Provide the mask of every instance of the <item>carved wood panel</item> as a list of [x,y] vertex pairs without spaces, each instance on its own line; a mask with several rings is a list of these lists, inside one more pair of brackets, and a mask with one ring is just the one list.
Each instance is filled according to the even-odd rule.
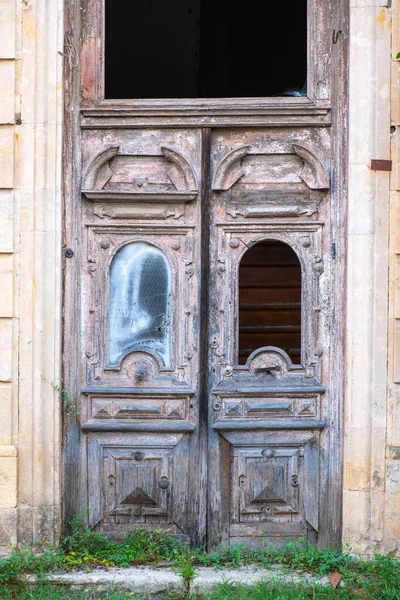
[[[217,130],[213,133],[212,151],[212,207],[210,221],[211,316],[210,323],[210,401],[211,450],[215,464],[229,464],[230,514],[224,500],[210,502],[210,511],[220,519],[217,526],[231,542],[260,543],[273,540],[274,535],[291,540],[302,535],[315,540],[319,530],[320,468],[326,474],[327,462],[323,457],[327,441],[325,418],[329,401],[329,341],[332,312],[329,299],[331,286],[330,223],[330,171],[329,138],[325,129],[278,129],[245,131]],[[267,240],[284,244],[293,250],[301,267],[301,353],[300,364],[294,364],[282,348],[268,346],[255,349],[244,364],[239,364],[239,281],[241,260],[250,249]],[[223,474],[214,478],[210,493],[224,499]]]
[[166,529],[177,534],[187,536],[185,499],[188,495],[188,461],[186,460],[189,449],[187,436],[174,434],[137,434],[128,436],[119,434],[88,434],[88,456],[91,466],[88,475],[89,495],[92,502],[89,508],[89,523],[91,527],[115,533],[125,533],[137,525],[148,529],[157,528]]
[[[89,506],[89,526],[122,536],[136,525],[155,529],[162,527],[197,543],[226,541],[252,545],[306,537],[321,544],[340,542],[341,464],[340,422],[343,393],[343,301],[346,177],[346,75],[347,3],[309,0],[308,97],[222,99],[104,100],[104,0],[68,0],[65,18],[67,67],[65,126],[65,247],[72,250],[65,262],[64,309],[64,384],[79,409],[64,419],[65,490],[64,511],[66,520]],[[281,347],[260,346],[239,364],[239,292],[240,263],[248,249],[265,240],[285,244],[294,251],[301,268],[301,357],[297,365]],[[163,318],[154,321],[158,346],[132,334],[150,321],[135,299],[135,311],[120,307],[117,299],[137,296],[145,269],[136,256],[149,248],[163,268],[167,301],[158,304]],[[131,262],[128,291],[112,284],[113,271],[123,280],[122,269],[113,269],[122,255]],[[111,312],[125,333],[116,351],[110,342]]]

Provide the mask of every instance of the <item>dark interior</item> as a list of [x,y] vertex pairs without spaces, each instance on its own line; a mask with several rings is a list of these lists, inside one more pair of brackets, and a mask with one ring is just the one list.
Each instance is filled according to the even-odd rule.
[[305,95],[307,64],[307,0],[289,0],[285,2],[236,2],[232,0],[105,0],[105,95],[107,99],[260,97]]
[[287,352],[294,364],[300,364],[301,360],[301,265],[295,252],[287,245],[278,241],[263,241],[251,247],[245,254],[242,259],[239,270],[239,364],[245,364],[248,357],[254,350],[266,346],[275,346]]

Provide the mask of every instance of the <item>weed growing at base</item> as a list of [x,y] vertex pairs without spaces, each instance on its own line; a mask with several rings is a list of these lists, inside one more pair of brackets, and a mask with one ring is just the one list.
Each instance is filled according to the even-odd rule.
[[[57,597],[63,599],[62,592],[57,596],[46,588],[32,592],[26,591],[20,582],[25,574],[35,574],[45,583],[46,575],[51,572],[81,569],[89,571],[96,567],[128,567],[134,565],[150,565],[170,563],[188,584],[196,576],[196,566],[231,567],[253,564],[265,567],[279,563],[287,569],[318,574],[328,574],[336,571],[341,574],[343,585],[340,589],[312,587],[303,588],[299,585],[286,586],[280,583],[268,582],[255,586],[251,589],[232,586],[223,587],[209,596],[209,600],[293,600],[332,598],[343,600],[358,598],[378,600],[400,600],[400,561],[390,556],[375,554],[371,559],[363,560],[351,556],[350,551],[327,549],[319,550],[304,540],[288,543],[283,548],[267,547],[259,551],[242,546],[225,547],[208,555],[203,549],[191,549],[163,531],[150,532],[136,527],[123,542],[115,543],[100,533],[92,531],[77,518],[71,523],[72,533],[63,540],[59,548],[39,548],[15,552],[9,557],[0,560],[0,600],[52,600]],[[121,594],[106,596],[107,600],[119,600],[128,596]],[[86,596],[69,594],[65,597],[78,600],[84,600]]]

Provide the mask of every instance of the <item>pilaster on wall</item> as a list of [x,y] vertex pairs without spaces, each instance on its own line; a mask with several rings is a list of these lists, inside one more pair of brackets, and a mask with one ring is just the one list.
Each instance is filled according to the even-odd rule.
[[396,549],[400,551],[400,416],[400,62],[395,58],[400,51],[400,1],[396,0],[393,10],[392,67],[391,111],[392,132],[391,145],[393,168],[390,180],[391,197],[390,204],[390,280],[389,313],[389,398],[388,424],[386,484],[387,494],[387,513],[390,517],[386,523],[387,546],[389,550]]
[[0,547],[15,544],[17,535],[17,450],[14,437],[12,404],[18,387],[13,383],[13,372],[15,365],[13,354],[13,340],[17,334],[17,323],[14,299],[14,281],[16,257],[13,236],[14,214],[14,158],[15,124],[15,77],[17,65],[16,24],[16,11],[15,0],[0,0],[0,182],[0,347]]
[[57,538],[60,506],[59,479],[60,436],[58,394],[53,387],[59,383],[60,344],[61,174],[63,0],[0,0],[0,340],[0,552],[17,543],[30,543],[43,540],[50,542]]
[[[344,494],[344,519],[343,538],[357,553],[370,553],[376,548],[382,551],[400,548],[400,524],[397,520],[397,534],[391,539],[388,522],[393,522],[392,508],[387,501],[386,437],[387,433],[387,337],[388,333],[387,312],[388,299],[389,191],[389,173],[370,170],[371,159],[390,159],[390,60],[392,11],[388,0],[351,0],[349,151],[348,261],[347,292],[347,319],[345,419]],[[389,510],[390,520],[384,517]]]

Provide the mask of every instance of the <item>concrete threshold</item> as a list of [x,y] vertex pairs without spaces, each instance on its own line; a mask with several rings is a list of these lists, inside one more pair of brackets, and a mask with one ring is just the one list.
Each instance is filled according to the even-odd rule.
[[[66,588],[72,591],[88,592],[119,591],[148,595],[174,594],[183,594],[192,593],[202,595],[212,592],[218,585],[227,582],[244,586],[251,586],[260,581],[278,579],[283,582],[288,583],[318,584],[324,586],[330,585],[330,577],[293,572],[288,572],[278,565],[267,569],[254,566],[246,566],[237,568],[222,568],[196,567],[196,577],[188,584],[175,570],[168,568],[157,568],[143,567],[121,568],[98,569],[88,572],[79,571],[59,574],[50,574],[46,577],[46,581],[53,586]],[[33,577],[27,577],[28,582],[34,585],[37,580]]]

